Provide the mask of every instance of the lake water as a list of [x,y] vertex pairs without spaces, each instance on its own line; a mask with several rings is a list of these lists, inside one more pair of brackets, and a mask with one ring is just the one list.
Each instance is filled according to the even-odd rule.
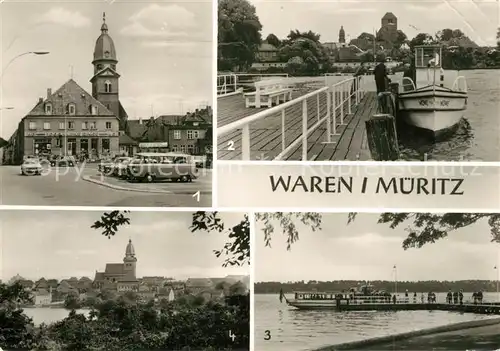
[[[56,322],[65,318],[69,315],[70,312],[71,311],[63,308],[24,308],[24,313],[31,318],[32,318],[35,325],[39,325],[42,323],[48,324]],[[89,312],[89,310],[76,310],[77,313],[87,315]]]
[[[279,302],[278,294],[255,294],[255,331],[254,335],[255,349],[261,351],[271,350],[275,351],[288,351],[311,350],[324,346],[405,332],[430,328],[455,323],[497,317],[484,315],[466,314],[442,311],[406,311],[392,312],[368,311],[336,312],[332,310],[318,310],[314,311],[298,310]],[[484,295],[485,301],[496,301],[496,293],[489,294]],[[437,294],[438,301],[445,301],[445,294]],[[271,340],[264,340],[267,329],[271,335]],[[466,299],[472,294],[464,294]],[[286,297],[292,299],[293,294]]]
[[424,141],[418,138],[402,138],[402,152],[404,159],[413,160],[423,160],[426,153],[429,160],[448,161],[500,161],[500,70],[468,70],[459,72],[467,79],[468,93],[468,106],[463,119],[456,133],[450,138],[444,141],[433,144]]

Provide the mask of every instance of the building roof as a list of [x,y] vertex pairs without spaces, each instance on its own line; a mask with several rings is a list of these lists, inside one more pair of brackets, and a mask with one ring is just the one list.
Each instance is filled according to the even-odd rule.
[[397,19],[397,18],[392,12],[388,12],[381,18],[384,19]]
[[103,23],[101,27],[101,34],[96,41],[94,52],[94,61],[103,59],[108,60],[112,60],[116,61],[116,52],[113,40],[108,33],[108,27],[105,21],[105,14],[103,14]]
[[124,272],[124,264],[122,263],[108,263],[107,265],[106,263],[105,274],[123,274]]
[[204,288],[208,288],[213,287],[213,282],[208,278],[189,278],[186,282],[187,287]]
[[264,41],[259,47],[258,51],[270,51],[274,52],[279,50],[275,47],[275,46]]
[[119,145],[137,145],[139,144],[136,140],[132,139],[129,135],[125,134],[123,134],[119,136]]
[[29,112],[27,116],[46,116],[45,109],[45,102],[52,102],[52,115],[65,115],[66,114],[68,103],[75,103],[75,115],[80,115],[91,116],[91,106],[97,106],[98,110],[97,116],[114,116],[113,112],[107,109],[103,104],[93,97],[81,87],[71,78],[52,94],[49,89],[47,98],[44,100],[41,99],[33,109]]
[[94,281],[97,282],[101,282],[105,280],[104,272],[96,272],[95,274]]
[[132,243],[131,239],[129,239],[129,241],[126,247],[126,250],[125,255],[128,256],[135,256],[135,249]]
[[39,296],[45,296],[50,294],[47,290],[43,289],[41,289],[37,291],[36,295]]

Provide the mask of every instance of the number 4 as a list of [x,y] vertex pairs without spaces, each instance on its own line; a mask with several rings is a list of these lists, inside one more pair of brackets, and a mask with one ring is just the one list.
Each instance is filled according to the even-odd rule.
[[228,145],[227,150],[230,151],[235,151],[234,145],[234,141],[232,140],[231,139],[228,143]]
[[231,332],[233,331],[229,330],[229,337],[232,339],[233,343],[236,337],[236,335]]

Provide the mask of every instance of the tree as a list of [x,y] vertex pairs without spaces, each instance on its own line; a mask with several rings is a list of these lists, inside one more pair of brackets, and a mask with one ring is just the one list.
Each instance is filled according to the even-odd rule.
[[271,34],[268,35],[265,40],[266,42],[278,48],[281,46],[281,42],[277,36],[271,33]]
[[497,43],[497,47],[500,51],[500,26],[497,30],[497,36],[496,34]]
[[430,34],[426,33],[419,33],[411,40],[409,44],[411,48],[428,43],[432,42],[434,40]]
[[218,70],[241,70],[246,69],[251,66],[255,59],[255,55],[261,42],[261,32],[262,26],[256,13],[255,7],[246,0],[220,0],[218,4]]

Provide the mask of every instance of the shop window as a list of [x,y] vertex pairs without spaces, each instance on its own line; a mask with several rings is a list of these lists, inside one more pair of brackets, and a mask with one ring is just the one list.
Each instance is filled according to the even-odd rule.
[[110,148],[110,139],[102,139],[102,151],[105,152],[109,152]]
[[45,105],[45,114],[48,115],[52,115],[52,103],[48,102]]
[[176,140],[180,140],[181,138],[181,131],[179,130],[174,130],[174,139]]

